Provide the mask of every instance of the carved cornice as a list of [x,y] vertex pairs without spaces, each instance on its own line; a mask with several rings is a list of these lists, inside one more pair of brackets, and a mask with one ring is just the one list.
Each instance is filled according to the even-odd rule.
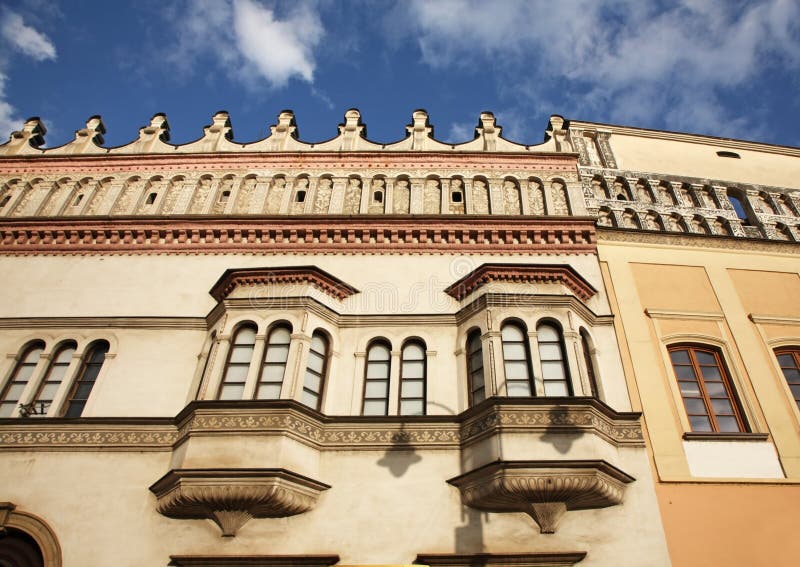
[[496,281],[518,283],[545,283],[556,282],[564,285],[574,292],[576,296],[585,301],[597,293],[597,290],[582,277],[570,265],[520,264],[510,264],[488,263],[480,266],[444,290],[448,294],[459,301],[487,283]]
[[736,251],[759,252],[777,254],[798,255],[798,243],[789,241],[769,240],[755,238],[664,232],[646,232],[641,230],[598,227],[597,232],[598,245],[618,242],[623,243],[650,244],[662,247],[719,249]]
[[337,299],[342,300],[358,292],[358,290],[327,272],[315,266],[297,266],[295,267],[258,268],[231,269],[227,270],[214,285],[209,292],[217,301],[221,301],[239,285],[275,285],[299,283],[307,283]]
[[499,554],[482,553],[478,554],[418,554],[415,563],[436,567],[567,567],[577,564],[585,558],[587,552],[539,552],[535,553]]
[[102,328],[173,329],[196,330],[208,330],[206,318],[200,317],[2,317],[0,321],[0,329],[64,328]]
[[328,485],[283,469],[177,469],[169,472],[149,487],[158,499],[157,509],[160,513],[170,518],[211,519],[219,526],[223,536],[230,537],[251,518],[284,517],[305,513],[314,506],[320,493],[330,488]]
[[232,555],[228,556],[220,555],[173,555],[168,567],[328,567],[335,564],[339,561],[339,555],[304,555],[300,556],[284,555]]
[[565,461],[499,461],[484,466],[447,481],[460,489],[463,504],[481,510],[495,512],[525,512],[539,525],[541,533],[554,533],[561,518],[567,510],[574,510],[607,507],[622,503],[625,484],[633,482],[634,478],[606,462],[601,460]]
[[56,219],[0,220],[0,254],[68,254],[256,253],[279,253],[425,254],[429,253],[484,252],[496,254],[592,254],[596,251],[594,222],[584,217],[563,218],[557,217],[528,218],[522,217],[459,217],[455,219],[439,216],[400,217],[394,216],[358,217],[321,217],[198,218],[187,220],[143,218],[95,219]]
[[384,450],[392,448],[457,449],[503,431],[530,433],[594,434],[615,446],[645,446],[638,413],[617,412],[593,398],[491,398],[458,415],[403,417],[325,416],[291,400],[265,401],[193,401],[174,418],[83,418],[79,420],[60,418],[34,419],[9,418],[0,420],[0,451],[65,450],[168,451],[195,435],[284,435],[320,450]]

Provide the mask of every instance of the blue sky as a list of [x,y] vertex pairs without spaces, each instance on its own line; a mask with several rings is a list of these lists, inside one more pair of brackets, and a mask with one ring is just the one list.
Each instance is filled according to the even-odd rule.
[[453,142],[470,140],[480,111],[492,110],[509,139],[530,144],[540,143],[550,113],[576,119],[707,134],[800,147],[800,3],[796,0],[685,0],[669,2],[642,0],[436,0],[292,0],[140,0],[132,2],[91,0],[7,0],[0,5],[0,136],[3,140],[29,116],[40,116],[48,126],[47,146],[65,144],[90,116],[100,113],[107,127],[106,146],[124,145],[159,111],[168,114],[173,144],[197,139],[216,110],[230,111],[236,141],[247,142],[265,137],[281,109],[293,109],[303,141],[319,141],[333,137],[346,109],[359,107],[371,140],[389,142],[402,138],[414,108],[427,109],[437,138]]

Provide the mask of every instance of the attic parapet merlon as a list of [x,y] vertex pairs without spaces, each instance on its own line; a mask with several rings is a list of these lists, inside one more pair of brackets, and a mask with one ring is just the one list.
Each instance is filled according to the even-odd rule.
[[32,117],[25,122],[21,130],[12,132],[9,140],[6,144],[0,145],[0,155],[40,155],[44,150],[38,148],[45,143],[46,126],[38,117]]
[[210,124],[204,127],[202,137],[186,144],[174,145],[169,143],[169,126],[166,115],[162,113],[154,115],[149,125],[141,128],[137,139],[121,146],[110,148],[102,147],[105,126],[100,115],[90,118],[85,128],[77,131],[75,140],[56,148],[43,149],[46,128],[38,118],[29,119],[20,131],[14,132],[7,143],[0,145],[0,156],[22,156],[91,155],[104,154],[115,155],[286,152],[374,151],[391,152],[423,151],[436,152],[572,153],[570,144],[559,144],[552,136],[542,144],[531,146],[510,141],[502,137],[502,129],[491,112],[482,112],[479,118],[474,139],[458,144],[447,143],[435,139],[433,127],[425,110],[414,110],[403,140],[388,144],[375,143],[367,138],[367,128],[358,109],[350,109],[345,113],[344,120],[338,127],[338,136],[326,141],[311,143],[299,140],[298,130],[293,111],[285,110],[278,115],[276,124],[270,126],[270,135],[261,140],[245,144],[236,143],[233,138],[233,130],[229,114],[223,110],[215,113]]

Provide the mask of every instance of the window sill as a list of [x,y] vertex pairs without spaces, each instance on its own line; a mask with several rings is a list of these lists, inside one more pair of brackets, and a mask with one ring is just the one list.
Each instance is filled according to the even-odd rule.
[[768,433],[738,432],[734,433],[701,432],[685,432],[682,439],[689,441],[757,441],[766,441],[769,437]]

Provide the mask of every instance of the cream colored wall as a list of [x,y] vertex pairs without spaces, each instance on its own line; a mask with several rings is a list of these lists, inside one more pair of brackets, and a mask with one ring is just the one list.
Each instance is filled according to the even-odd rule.
[[[542,534],[525,513],[483,513],[461,506],[459,490],[444,481],[461,473],[457,450],[380,451],[338,451],[321,453],[314,477],[333,487],[323,493],[314,510],[288,518],[251,520],[232,538],[220,538],[219,530],[210,520],[175,520],[157,514],[155,498],[146,488],[169,469],[169,453],[70,452],[36,452],[4,453],[0,459],[0,476],[18,481],[4,484],[3,497],[42,517],[56,533],[62,548],[65,566],[78,565],[90,567],[112,564],[132,567],[166,565],[170,554],[278,555],[339,554],[343,564],[411,564],[418,553],[506,553],[538,551],[589,551],[581,566],[625,565],[633,567],[669,565],[660,522],[654,520],[656,505],[647,459],[642,448],[619,449],[614,462],[638,480],[628,486],[624,504],[604,509],[566,512],[555,535]],[[252,452],[246,439],[225,437],[231,454],[261,456],[259,467],[274,463],[275,454]],[[213,461],[220,464],[226,453],[219,453]]]
[[[785,149],[772,153],[772,148],[761,146],[765,151],[759,151],[758,144],[750,144],[750,149],[745,149],[740,143],[697,137],[690,140],[676,140],[612,131],[609,141],[619,168],[634,171],[667,173],[671,175],[695,177],[779,187],[800,188],[800,150]],[[718,157],[716,151],[734,151],[740,155],[741,159]]]

